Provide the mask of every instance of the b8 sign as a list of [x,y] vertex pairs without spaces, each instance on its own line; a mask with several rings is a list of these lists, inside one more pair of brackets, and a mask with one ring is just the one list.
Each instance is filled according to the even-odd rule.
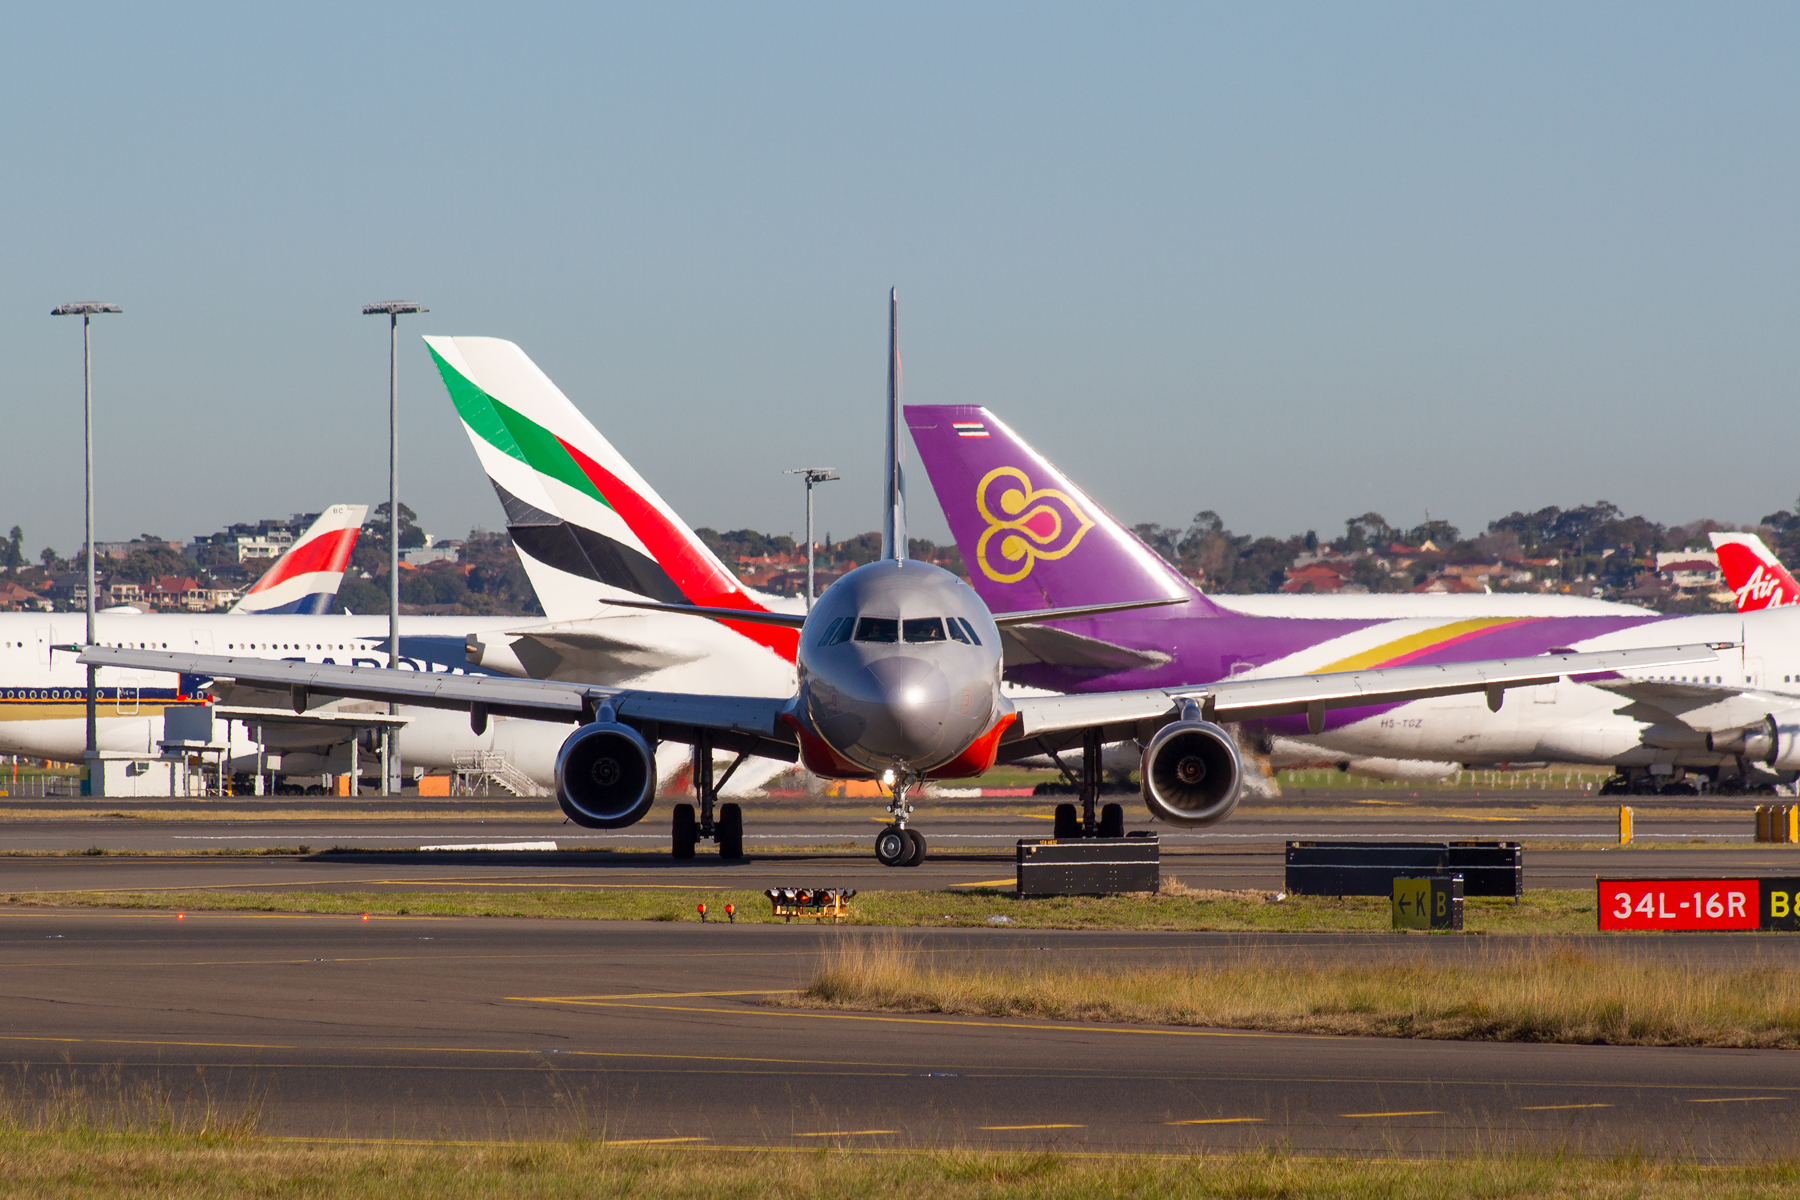
[[1752,930],[1760,928],[1762,917],[1760,879],[1637,879],[1633,880],[1599,880],[1598,885],[1599,930]]

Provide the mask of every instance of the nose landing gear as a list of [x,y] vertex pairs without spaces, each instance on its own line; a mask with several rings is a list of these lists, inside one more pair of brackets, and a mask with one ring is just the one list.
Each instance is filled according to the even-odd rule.
[[908,828],[906,822],[913,809],[906,801],[907,794],[917,781],[909,776],[900,776],[894,781],[891,799],[886,809],[894,821],[878,834],[875,840],[875,853],[878,861],[885,866],[917,866],[926,858],[927,846],[925,838],[915,830]]

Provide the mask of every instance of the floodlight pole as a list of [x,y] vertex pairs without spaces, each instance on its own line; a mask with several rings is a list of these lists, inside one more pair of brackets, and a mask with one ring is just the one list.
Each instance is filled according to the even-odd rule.
[[[390,574],[390,623],[388,643],[389,669],[398,669],[399,647],[398,444],[397,387],[397,315],[428,312],[426,308],[414,302],[390,301],[367,305],[362,309],[363,315],[388,315],[390,319],[390,473],[389,506]],[[399,770],[398,737],[397,729],[384,725],[382,737],[382,782],[380,795],[389,796],[395,771]],[[389,702],[389,715],[397,715],[399,705]]]
[[[52,310],[52,315],[81,315],[83,320],[84,398],[84,478],[85,482],[84,527],[86,555],[86,610],[85,645],[92,646],[96,640],[96,590],[97,576],[94,551],[94,496],[91,370],[91,316],[97,313],[119,313],[123,311],[116,305],[91,301],[60,305]],[[97,721],[97,668],[89,664],[87,671],[86,702],[85,706],[86,728],[85,760],[88,772],[86,792],[92,796],[98,760]]]
[[834,468],[802,468],[785,470],[785,474],[800,474],[804,476],[806,495],[806,560],[807,566],[806,589],[806,611],[810,612],[815,595],[814,582],[814,524],[813,489],[816,484],[839,479]]

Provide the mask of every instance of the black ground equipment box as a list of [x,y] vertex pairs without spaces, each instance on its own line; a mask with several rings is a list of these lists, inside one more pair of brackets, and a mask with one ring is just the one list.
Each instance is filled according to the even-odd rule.
[[1159,888],[1160,838],[1153,837],[1085,838],[1070,840],[1018,840],[1017,845],[1017,894],[1022,898],[1064,895],[1101,895],[1132,892],[1154,892]]
[[1286,844],[1285,890],[1291,895],[1346,895],[1390,896],[1395,877],[1460,874],[1465,878],[1464,895],[1521,898],[1523,890],[1522,850],[1519,843],[1471,841],[1439,842],[1292,841]]

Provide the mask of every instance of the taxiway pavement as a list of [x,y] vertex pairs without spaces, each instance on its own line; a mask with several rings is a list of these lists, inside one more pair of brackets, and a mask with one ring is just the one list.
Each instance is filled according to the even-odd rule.
[[[86,1087],[128,1099],[144,1088],[182,1108],[208,1104],[225,1119],[254,1108],[265,1132],[306,1136],[500,1138],[577,1135],[673,1144],[1061,1147],[1075,1149],[1222,1149],[1279,1144],[1303,1151],[1461,1151],[1526,1144],[1604,1153],[1624,1147],[1737,1159],[1796,1152],[1797,1083],[1792,1052],[1401,1041],[1024,1020],[807,1011],[767,1006],[765,996],[806,985],[824,948],[862,933],[833,928],[400,918],[13,910],[0,917],[0,1041],[19,1087]],[[902,933],[906,946],[970,957],[1057,955],[1080,961],[1242,952],[1245,936],[976,930]],[[1368,939],[1412,953],[1465,953],[1474,939]],[[1785,941],[1705,938],[1681,944],[1789,956]],[[1358,939],[1283,939],[1350,949]]]

